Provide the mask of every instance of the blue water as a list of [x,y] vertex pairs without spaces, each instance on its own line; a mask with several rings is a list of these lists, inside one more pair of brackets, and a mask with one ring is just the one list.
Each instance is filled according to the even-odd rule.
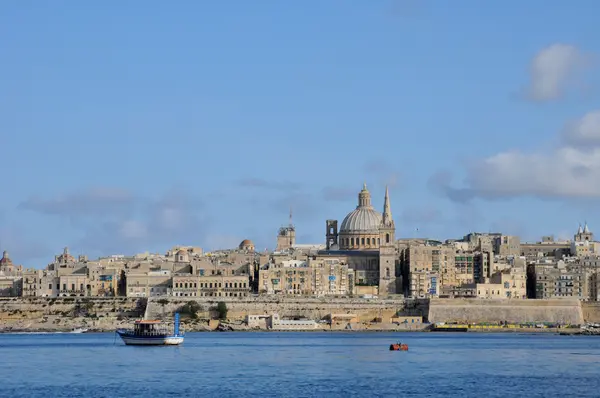
[[[374,333],[188,333],[184,345],[177,347],[139,347],[125,346],[111,334],[0,335],[0,360],[2,368],[1,397],[332,397],[449,396],[472,397],[596,397],[600,396],[600,337],[514,334]],[[389,352],[389,344],[399,340],[410,345],[409,352]]]

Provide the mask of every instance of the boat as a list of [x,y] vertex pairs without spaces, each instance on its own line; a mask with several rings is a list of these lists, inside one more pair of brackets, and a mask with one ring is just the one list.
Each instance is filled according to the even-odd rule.
[[179,313],[175,313],[173,330],[170,330],[161,320],[139,320],[135,322],[133,330],[129,329],[118,329],[116,332],[121,338],[125,345],[180,345],[184,340],[184,333],[180,329],[179,320]]
[[70,333],[85,333],[89,330],[86,328],[77,328],[73,329]]
[[402,344],[399,343],[395,344],[391,344],[389,350],[392,351],[408,351],[408,345],[406,344]]

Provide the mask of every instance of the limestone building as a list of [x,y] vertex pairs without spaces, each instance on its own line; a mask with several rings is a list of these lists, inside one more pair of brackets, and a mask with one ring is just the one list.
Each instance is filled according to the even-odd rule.
[[326,220],[326,250],[319,252],[319,256],[334,256],[343,259],[350,269],[354,269],[356,284],[366,286],[377,286],[379,295],[395,294],[399,292],[400,278],[397,259],[398,255],[395,236],[395,225],[392,215],[388,188],[386,187],[382,214],[374,209],[371,202],[371,195],[367,188],[366,183],[358,195],[358,205],[354,210],[347,214],[340,225],[338,231],[338,220]]

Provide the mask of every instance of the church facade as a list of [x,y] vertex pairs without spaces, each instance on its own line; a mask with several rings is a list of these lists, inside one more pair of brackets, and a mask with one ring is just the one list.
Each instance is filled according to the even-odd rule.
[[400,292],[401,281],[395,235],[395,225],[392,215],[388,188],[386,187],[382,212],[376,211],[371,202],[371,195],[365,183],[358,195],[358,203],[356,208],[345,216],[338,231],[338,220],[326,220],[326,245],[325,250],[319,252],[319,256],[343,258],[351,269],[355,270],[355,279],[357,286],[377,286],[379,295],[383,296]]

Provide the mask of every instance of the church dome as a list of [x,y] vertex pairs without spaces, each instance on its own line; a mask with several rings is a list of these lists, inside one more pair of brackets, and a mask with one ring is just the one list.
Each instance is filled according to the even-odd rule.
[[340,233],[344,234],[351,233],[378,233],[382,220],[382,214],[374,209],[371,204],[371,198],[365,184],[359,195],[358,206],[344,218],[340,227]]
[[357,208],[346,216],[342,222],[340,229],[340,233],[363,232],[371,232],[376,233],[378,232],[382,217],[380,213],[371,208]]
[[239,245],[239,250],[241,250],[254,251],[255,247],[254,243],[250,240],[248,239],[244,239]]

